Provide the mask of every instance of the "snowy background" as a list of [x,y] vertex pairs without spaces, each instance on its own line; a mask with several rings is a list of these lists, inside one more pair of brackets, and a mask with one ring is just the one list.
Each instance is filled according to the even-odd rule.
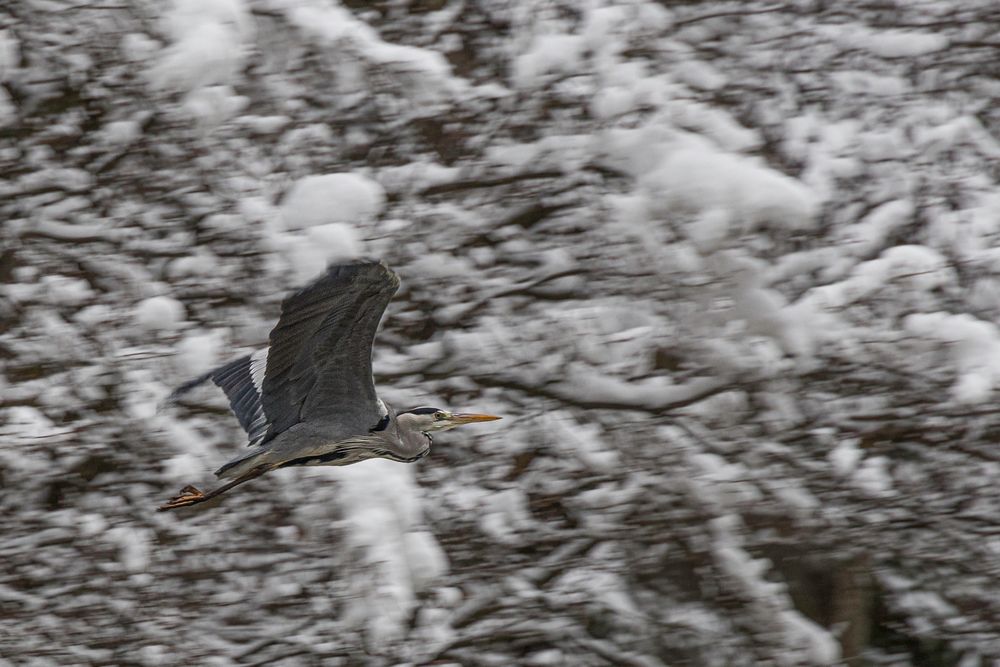
[[[20,0],[0,9],[0,665],[629,665],[996,665],[1000,659],[1000,418],[994,406],[1000,375],[1000,10],[997,0],[718,1],[264,0]],[[206,389],[168,411],[156,405],[179,382],[264,343],[283,295],[337,259],[362,254],[384,258],[404,281],[376,344],[376,381],[389,402],[494,412],[505,420],[442,435],[429,458],[410,466],[377,460],[345,468],[282,470],[243,487],[211,510],[180,515],[152,511],[186,483],[203,484],[245,441],[220,392]]]

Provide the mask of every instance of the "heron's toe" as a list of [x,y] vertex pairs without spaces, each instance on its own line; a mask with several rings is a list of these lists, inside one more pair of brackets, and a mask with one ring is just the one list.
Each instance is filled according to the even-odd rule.
[[180,493],[165,504],[159,507],[157,511],[165,511],[182,507],[188,506],[199,503],[205,499],[205,495],[198,489],[190,484],[181,489]]

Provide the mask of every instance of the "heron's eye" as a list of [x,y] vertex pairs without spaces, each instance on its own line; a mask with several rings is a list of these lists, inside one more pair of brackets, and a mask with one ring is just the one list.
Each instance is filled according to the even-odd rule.
[[445,419],[446,417],[446,413],[442,411],[439,411],[434,413],[434,417],[435,421],[440,421]]

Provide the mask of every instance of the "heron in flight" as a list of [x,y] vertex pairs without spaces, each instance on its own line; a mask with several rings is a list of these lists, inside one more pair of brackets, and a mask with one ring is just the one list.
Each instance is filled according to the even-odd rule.
[[232,410],[248,435],[250,449],[216,470],[216,476],[229,482],[205,493],[190,485],[158,510],[163,511],[204,503],[235,487],[275,469],[295,466],[346,465],[373,458],[385,458],[401,462],[415,462],[428,454],[434,433],[466,424],[500,419],[488,414],[456,413],[426,406],[398,412],[378,397],[374,387],[371,361],[373,341],[383,312],[399,286],[398,276],[382,262],[368,259],[330,266],[322,277],[282,300],[280,319],[270,333],[268,347],[230,362],[180,386],[169,396],[169,401],[210,379],[226,393]]

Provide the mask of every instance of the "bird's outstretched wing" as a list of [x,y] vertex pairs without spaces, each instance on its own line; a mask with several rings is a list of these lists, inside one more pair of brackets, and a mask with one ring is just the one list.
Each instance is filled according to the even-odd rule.
[[268,427],[260,442],[266,442],[300,421],[335,421],[345,429],[358,433],[365,433],[383,418],[385,410],[376,395],[372,377],[371,358],[373,341],[382,314],[399,285],[398,277],[383,262],[367,259],[328,267],[325,274],[283,301],[279,320],[270,334],[270,343],[261,390],[261,402]]
[[261,387],[268,350],[264,348],[250,355],[243,356],[183,384],[173,391],[166,399],[167,404],[173,403],[181,396],[204,382],[211,380],[224,391],[229,399],[231,409],[248,435],[248,441],[250,445],[258,444],[266,433],[268,426],[261,401]]

